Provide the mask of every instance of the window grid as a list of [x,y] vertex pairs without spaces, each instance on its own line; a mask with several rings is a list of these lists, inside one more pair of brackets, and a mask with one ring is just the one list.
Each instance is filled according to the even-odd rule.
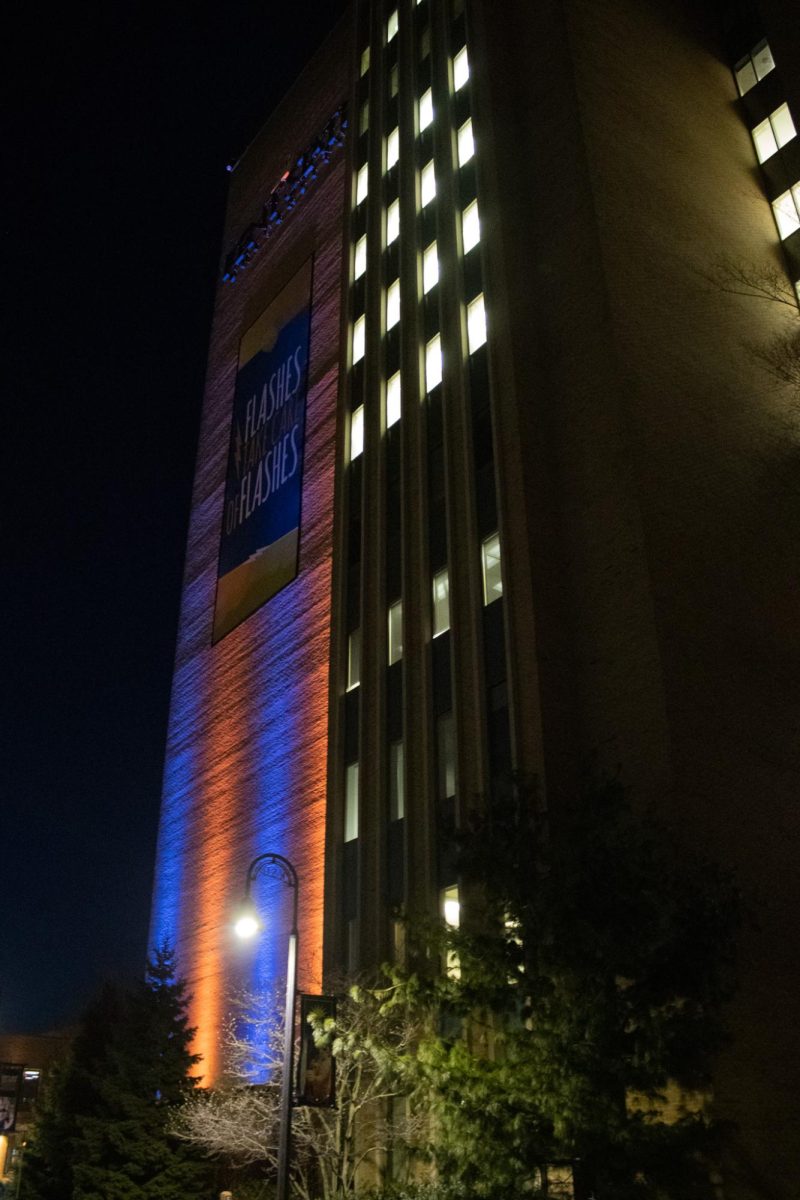
[[762,122],[751,131],[759,162],[763,163],[796,136],[796,130],[787,104],[785,103],[775,110]]
[[463,211],[461,219],[462,226],[463,253],[468,253],[480,240],[480,226],[477,200],[473,200]]
[[767,41],[762,41],[734,67],[734,72],[740,96],[744,95],[769,73],[774,69],[775,64]]
[[386,425],[388,429],[400,419],[402,411],[401,384],[401,375],[398,370],[390,378],[387,382],[386,393]]
[[800,180],[788,190],[771,202],[780,237],[783,241],[800,228]]
[[423,293],[426,294],[435,286],[439,279],[439,262],[436,241],[432,241],[426,248],[423,253]]
[[364,409],[362,404],[351,413],[350,436],[350,457],[351,463],[363,453],[364,437]]

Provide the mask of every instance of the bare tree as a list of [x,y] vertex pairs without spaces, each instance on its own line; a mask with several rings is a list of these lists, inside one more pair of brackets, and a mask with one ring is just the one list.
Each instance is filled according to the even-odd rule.
[[716,288],[726,294],[768,302],[781,307],[785,316],[785,329],[765,342],[747,342],[747,348],[756,360],[777,383],[789,385],[800,395],[800,312],[798,308],[798,297],[788,281],[786,274],[780,268],[742,262],[726,256],[720,256],[704,276]]
[[[352,1194],[359,1174],[368,1169],[379,1175],[389,1152],[414,1146],[421,1129],[421,1119],[406,1112],[400,1087],[401,1062],[413,1049],[417,1032],[403,1012],[391,1004],[388,990],[351,986],[338,1002],[336,1019],[313,1013],[310,1019],[316,1044],[329,1047],[336,1062],[336,1106],[332,1109],[303,1107],[293,1109],[292,1187],[301,1200],[338,1200]],[[224,1043],[228,1074],[216,1089],[194,1094],[175,1116],[172,1129],[176,1136],[204,1150],[207,1155],[240,1166],[263,1164],[266,1174],[276,1170],[280,1083],[283,1054],[282,1016],[274,997],[242,996],[225,1030]]]

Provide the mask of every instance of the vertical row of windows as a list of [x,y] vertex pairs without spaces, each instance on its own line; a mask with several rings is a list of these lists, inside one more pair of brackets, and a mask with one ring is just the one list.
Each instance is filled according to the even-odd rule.
[[[462,308],[463,347],[443,345],[439,289],[443,272],[452,268],[441,257],[442,222],[452,216],[438,211],[437,169],[433,133],[442,113],[437,111],[430,67],[430,28],[421,11],[414,19],[414,36],[402,44],[415,46],[419,86],[414,107],[416,157],[413,166],[417,190],[417,225],[401,229],[398,175],[412,165],[401,162],[403,142],[398,116],[400,17],[397,9],[386,10],[380,45],[364,46],[360,58],[358,133],[353,180],[350,334],[351,387],[347,455],[351,473],[350,562],[351,578],[359,582],[363,464],[364,451],[385,455],[386,507],[386,655],[388,708],[385,749],[386,813],[390,826],[406,816],[405,769],[406,749],[391,698],[401,681],[396,668],[404,653],[403,604],[399,594],[400,484],[400,445],[395,435],[384,438],[380,447],[365,438],[365,411],[374,401],[365,391],[365,381],[380,378],[381,426],[387,432],[402,419],[404,392],[400,363],[401,295],[398,239],[414,237],[419,271],[421,397],[441,425],[442,401],[439,388],[447,371],[466,370],[487,341],[487,316],[476,251],[482,234],[474,180],[475,143],[469,97],[470,63],[462,32],[450,58],[451,100],[441,107],[456,116],[450,125],[457,200],[456,233],[465,278],[469,277]],[[456,741],[453,711],[440,711],[453,703],[449,693],[449,669],[450,581],[444,524],[436,537],[431,530],[430,634],[440,665],[446,665],[448,686],[435,706],[436,798],[453,814],[456,789]],[[352,588],[348,610],[346,685],[348,722],[353,720],[357,732],[362,665],[362,636]],[[499,534],[483,521],[475,554],[480,554],[484,605],[502,597]],[[359,836],[359,762],[354,758],[358,737],[348,737],[345,769],[344,842],[353,843]],[[369,267],[370,289],[378,282],[377,266],[382,270],[380,315],[376,330],[368,329],[366,282]],[[382,104],[371,111],[367,95],[369,74],[382,61],[385,65],[381,78]],[[442,913],[448,923],[457,925],[458,889],[450,886],[442,894]],[[380,172],[366,162],[368,133],[373,147],[381,145]],[[381,205],[382,233],[374,238],[375,222],[366,216]],[[376,112],[385,110],[385,127],[377,137]],[[347,911],[351,948],[356,945],[351,908]],[[380,372],[371,356],[381,353]],[[379,95],[374,78],[368,92]],[[435,499],[443,505],[443,490]],[[422,428],[431,430],[427,416]]]
[[779,99],[780,82],[776,73],[776,64],[768,42],[762,41],[735,65],[734,74],[742,105],[768,192],[779,237],[793,266],[796,292],[800,300],[800,245],[785,245],[800,229],[800,154],[797,149],[796,128],[788,103]]

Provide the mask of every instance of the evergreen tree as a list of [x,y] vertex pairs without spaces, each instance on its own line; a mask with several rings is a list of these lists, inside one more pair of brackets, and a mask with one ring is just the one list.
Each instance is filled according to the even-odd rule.
[[158,950],[148,964],[146,981],[124,992],[109,986],[85,1015],[69,1061],[51,1088],[23,1171],[23,1196],[30,1200],[175,1200],[210,1194],[210,1169],[167,1132],[169,1113],[190,1095],[200,1080],[189,1073],[200,1059],[188,1050],[194,1031],[187,1025],[185,985],[174,979],[173,953],[166,947]]

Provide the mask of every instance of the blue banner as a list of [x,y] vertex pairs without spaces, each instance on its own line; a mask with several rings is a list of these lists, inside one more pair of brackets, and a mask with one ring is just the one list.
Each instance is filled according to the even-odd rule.
[[217,642],[296,576],[300,533],[306,397],[308,376],[312,262],[310,258],[242,338],[239,353],[223,511],[215,612],[212,640]]

